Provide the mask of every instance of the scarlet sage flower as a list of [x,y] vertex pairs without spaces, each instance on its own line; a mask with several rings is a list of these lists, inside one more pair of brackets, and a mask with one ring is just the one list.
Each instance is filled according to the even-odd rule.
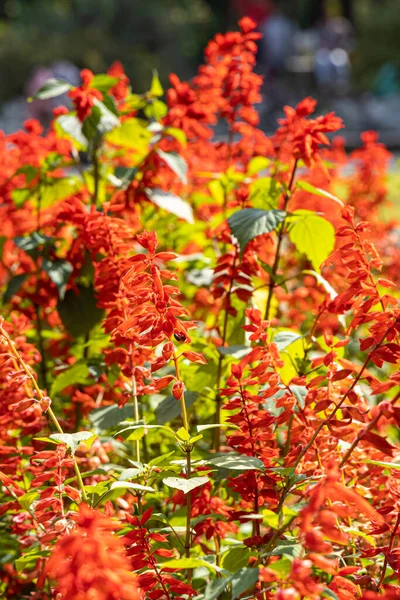
[[110,520],[98,511],[90,509],[86,504],[81,504],[76,520],[76,529],[58,540],[46,566],[46,572],[49,577],[57,581],[57,589],[63,600],[71,599],[80,600],[138,600],[140,596],[138,590],[135,575],[130,572],[130,562],[126,556],[122,540],[113,534],[115,526]]
[[91,87],[91,83],[95,75],[89,69],[84,69],[81,71],[82,85],[71,90],[68,95],[73,101],[80,121],[84,121],[91,113],[96,100],[102,100],[104,95],[98,90]]

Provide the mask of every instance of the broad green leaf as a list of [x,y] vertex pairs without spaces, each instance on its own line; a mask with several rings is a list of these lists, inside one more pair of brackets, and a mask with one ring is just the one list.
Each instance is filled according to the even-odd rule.
[[162,568],[175,569],[191,569],[205,567],[214,571],[214,567],[209,563],[199,558],[181,558],[179,559],[173,559],[162,563]]
[[146,152],[152,136],[151,132],[147,128],[147,123],[144,121],[136,118],[132,118],[124,121],[116,128],[112,131],[106,134],[105,139],[115,145],[138,151],[140,157]]
[[49,179],[44,182],[40,190],[36,196],[36,200],[38,204],[37,196],[40,192],[40,207],[43,209],[49,208],[55,204],[58,203],[75,194],[82,188],[82,181],[77,177],[70,177]]
[[167,192],[159,188],[146,188],[145,191],[148,197],[154,204],[172,214],[192,224],[194,223],[192,206],[178,196],[171,192]]
[[290,390],[295,397],[297,401],[300,408],[300,409],[304,409],[305,405],[305,398],[308,392],[308,389],[304,386],[293,384],[291,385],[290,386]]
[[343,202],[339,198],[327,191],[320,188],[314,186],[308,182],[304,181],[297,181],[296,183],[297,187],[313,194],[331,199],[342,207],[344,206]]
[[31,491],[26,493],[18,498],[18,501],[22,508],[27,511],[29,510],[33,502],[39,498],[39,493],[36,491]]
[[39,546],[34,548],[22,556],[16,559],[15,564],[16,569],[19,573],[25,569],[32,570],[34,569],[39,558],[49,556],[50,552],[49,550],[41,550]]
[[64,298],[58,302],[57,309],[62,322],[65,327],[74,338],[88,334],[96,324],[100,322],[105,312],[98,308],[92,285],[88,287],[77,285],[78,295],[72,290],[67,291]]
[[42,262],[42,267],[44,271],[48,274],[50,278],[57,287],[59,293],[59,297],[61,300],[65,297],[66,286],[70,276],[73,270],[73,266],[69,261],[57,259],[52,261],[51,259],[44,258]]
[[258,568],[241,568],[235,573],[231,579],[231,585],[232,591],[231,600],[234,600],[251,588],[258,582],[259,572]]
[[185,160],[178,154],[174,152],[165,152],[158,148],[157,152],[160,157],[164,160],[169,167],[178,177],[182,183],[187,184],[187,164]]
[[71,451],[74,455],[78,447],[81,442],[84,442],[89,449],[92,444],[97,437],[97,435],[91,432],[87,431],[82,431],[71,434],[65,433],[55,433],[50,435],[50,439],[55,441],[61,443],[65,444]]
[[230,452],[229,454],[223,454],[210,459],[207,459],[207,463],[215,466],[221,468],[232,470],[244,471],[251,470],[264,470],[264,466],[263,462],[259,459],[254,457],[234,453]]
[[127,481],[134,478],[139,476],[140,475],[145,471],[145,467],[142,465],[135,468],[131,468],[125,469],[121,472],[119,477],[119,481]]
[[269,568],[274,571],[278,573],[282,578],[286,577],[290,572],[292,567],[292,561],[288,558],[285,556],[281,556],[283,557],[274,562],[270,563]]
[[264,523],[270,527],[276,530],[279,529],[279,515],[268,509],[263,509],[262,514]]
[[89,419],[93,428],[97,433],[111,429],[123,421],[130,417],[133,417],[134,413],[134,409],[133,404],[127,404],[120,408],[115,404],[93,410],[89,415]]
[[110,489],[110,490],[119,489],[130,489],[140,491],[145,491],[152,492],[156,491],[152,487],[131,482],[127,481],[116,481],[111,484]]
[[333,225],[327,220],[311,211],[300,209],[293,213],[294,222],[290,225],[289,234],[290,239],[300,253],[305,254],[310,261],[316,271],[319,272],[321,263],[322,264],[333,250],[335,242],[335,231]]
[[182,491],[186,494],[190,491],[196,488],[204,485],[209,482],[209,478],[204,476],[200,477],[193,477],[189,479],[178,477],[168,477],[162,480],[168,486]]
[[98,90],[102,92],[107,92],[119,82],[119,78],[106,74],[96,74],[93,78],[89,86]]
[[282,192],[282,186],[276,179],[269,177],[262,177],[253,182],[250,187],[250,198],[253,208],[258,209],[276,209],[278,206],[278,199]]
[[[171,421],[177,417],[182,416],[182,410],[181,403],[175,399],[173,395],[169,395],[163,400],[158,404],[155,410],[155,414],[156,420],[158,424],[163,424]],[[185,405],[188,410],[194,403],[198,397],[198,392],[186,391],[185,394]]]
[[[164,117],[165,117],[168,111],[167,105],[162,101],[157,99],[153,99],[147,103],[144,109],[144,113],[147,118],[152,119],[158,122]],[[159,138],[158,133],[156,135],[158,140]]]
[[283,350],[295,342],[303,337],[302,335],[293,331],[288,330],[286,331],[281,331],[277,333],[274,336],[272,340],[277,346],[279,351]]
[[270,552],[265,555],[270,556],[286,556],[289,558],[300,558],[304,555],[304,550],[301,544],[296,543],[284,540],[279,540],[275,548]]
[[87,384],[91,381],[89,369],[85,362],[78,362],[71,367],[61,372],[53,381],[50,392],[50,396],[54,397],[64,390],[67,387],[71,385]]
[[150,461],[149,460],[148,466],[151,467],[161,465],[164,463],[169,462],[170,457],[174,455],[176,451],[172,451],[165,454],[156,457]]
[[247,244],[255,238],[261,235],[272,231],[276,229],[280,223],[282,223],[286,216],[286,212],[281,210],[266,210],[246,208],[238,211],[229,217],[228,222],[232,233],[238,241],[242,255]]
[[220,579],[216,579],[207,584],[204,593],[200,598],[200,600],[216,600],[221,597],[222,592],[225,590],[231,579],[232,578],[224,578]]
[[88,140],[83,133],[82,128],[82,124],[76,115],[61,115],[54,121],[55,129],[57,133],[60,137],[66,137],[74,142],[78,150],[83,150],[87,148],[88,144]]
[[223,555],[221,564],[222,568],[233,573],[235,573],[237,570],[247,566],[251,553],[251,549],[247,547],[243,546],[244,547],[236,547],[229,550]]
[[8,283],[5,291],[3,295],[3,302],[6,303],[12,299],[15,294],[17,294],[21,287],[28,277],[27,273],[17,275],[11,278]]
[[226,347],[222,346],[217,347],[217,352],[223,356],[229,356],[238,359],[240,359],[247,355],[251,350],[251,348],[243,345],[238,344],[236,345]]
[[188,431],[183,427],[182,427],[176,432],[176,436],[180,439],[184,441],[189,441],[190,437],[190,435]]
[[164,130],[164,133],[173,137],[183,145],[181,146],[186,146],[187,142],[187,138],[185,132],[182,130],[178,128],[173,127],[169,127]]
[[49,78],[39,90],[33,97],[32,99],[48,99],[56,97],[64,94],[68,92],[72,87],[68,82],[54,78]]
[[267,168],[271,161],[267,158],[262,156],[256,156],[250,160],[247,171],[249,175],[253,175]]

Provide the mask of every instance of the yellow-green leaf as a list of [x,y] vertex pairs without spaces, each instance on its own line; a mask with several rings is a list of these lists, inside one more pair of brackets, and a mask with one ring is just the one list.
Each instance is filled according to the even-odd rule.
[[290,239],[300,253],[305,254],[312,264],[314,269],[318,272],[320,271],[320,266],[326,259],[333,250],[335,242],[335,231],[333,225],[327,220],[311,211],[300,209],[295,211],[293,215],[294,221],[291,226],[289,232]]

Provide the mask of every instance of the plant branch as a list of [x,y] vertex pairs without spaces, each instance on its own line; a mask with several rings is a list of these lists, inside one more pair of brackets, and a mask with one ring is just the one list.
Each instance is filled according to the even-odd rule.
[[[276,277],[279,266],[281,246],[282,244],[284,233],[285,219],[284,219],[279,230],[278,239],[274,261],[271,272],[270,277],[268,288],[268,293],[265,314],[264,320],[268,320],[269,318],[270,311],[273,295],[273,291],[275,287],[276,281]],[[283,210],[286,210],[287,205],[290,198],[293,185],[298,162],[296,158],[293,167],[289,183],[288,188],[284,195],[284,201]]]

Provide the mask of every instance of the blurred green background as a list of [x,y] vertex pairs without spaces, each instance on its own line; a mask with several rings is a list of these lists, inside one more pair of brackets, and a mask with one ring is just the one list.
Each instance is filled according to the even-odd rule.
[[[23,93],[25,84],[37,65],[49,65],[57,60],[66,59],[81,67],[85,66],[97,72],[103,71],[116,59],[121,59],[137,90],[144,90],[149,83],[152,69],[157,68],[164,82],[169,72],[174,71],[183,77],[191,76],[202,57],[202,51],[208,39],[216,32],[234,25],[240,7],[247,4],[225,0],[0,0],[0,102]],[[355,90],[365,90],[371,88],[380,67],[389,62],[400,68],[400,0],[354,0],[350,1],[282,0],[275,3],[303,29],[312,25],[323,5],[329,15],[348,13],[353,19],[356,33],[352,59],[352,84]]]
[[[260,108],[262,127],[271,131],[284,104],[293,104],[306,94],[317,96],[322,110],[335,110],[359,139],[358,131],[370,127],[386,133],[385,143],[400,147],[400,0],[0,0],[0,128],[11,131],[20,126],[24,117],[31,115],[41,117],[26,107],[25,98],[36,91],[48,76],[61,76],[53,69],[57,61],[66,61],[75,71],[71,83],[79,83],[79,69],[87,67],[95,72],[103,72],[116,60],[121,60],[131,80],[134,91],[140,93],[149,88],[153,69],[157,69],[163,84],[167,85],[169,72],[175,72],[183,79],[193,76],[202,59],[205,44],[217,32],[235,28],[237,20],[245,13],[256,14],[281,15],[293,29],[293,43],[287,65],[271,75],[261,59],[258,68],[266,80],[263,90],[263,103]],[[328,87],[319,81],[315,71],[316,44],[324,46],[325,26],[339,17],[345,17],[352,31],[350,43],[346,47],[347,72],[337,85],[335,79]],[[397,133],[393,136],[391,132],[397,121]]]

